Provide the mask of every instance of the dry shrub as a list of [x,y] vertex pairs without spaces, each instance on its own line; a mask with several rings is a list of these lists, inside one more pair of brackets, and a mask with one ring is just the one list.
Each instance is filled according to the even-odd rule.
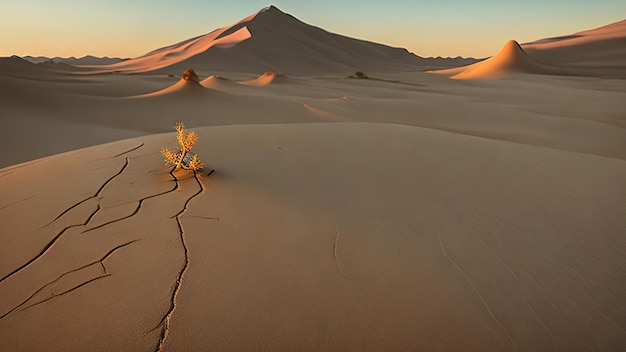
[[187,131],[183,122],[177,122],[174,127],[177,132],[177,136],[176,137],[180,147],[178,151],[174,152],[166,148],[161,148],[161,153],[165,160],[167,165],[174,165],[176,169],[183,168],[181,169],[198,171],[201,170],[204,165],[202,161],[198,158],[197,154],[191,152],[195,144],[198,140],[198,135],[193,131]]

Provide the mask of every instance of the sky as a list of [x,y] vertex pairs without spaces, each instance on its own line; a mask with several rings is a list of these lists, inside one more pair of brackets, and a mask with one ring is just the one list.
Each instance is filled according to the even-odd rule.
[[272,0],[218,0],[0,0],[0,57],[15,55],[78,57],[88,55],[118,57],[136,57],[152,50],[188,39],[231,24],[271,4],[305,22],[335,33],[407,49],[420,56],[467,57],[483,58],[495,54],[508,39],[515,39],[521,43],[549,37],[566,35],[626,19],[626,0],[526,0],[518,1],[496,0],[389,0],[382,1],[362,0]]

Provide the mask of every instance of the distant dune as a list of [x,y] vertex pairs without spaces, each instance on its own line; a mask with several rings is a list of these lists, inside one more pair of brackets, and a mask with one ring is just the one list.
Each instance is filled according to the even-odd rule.
[[226,89],[230,87],[232,87],[236,85],[237,84],[230,80],[229,79],[219,75],[211,75],[200,82],[200,84],[206,88],[221,89]]
[[451,69],[435,71],[430,71],[431,73],[451,75],[451,79],[493,79],[505,77],[512,74],[521,73],[544,74],[562,74],[566,72],[561,69],[540,64],[536,62],[528,56],[516,41],[510,39],[496,55],[486,60],[470,65]]
[[594,71],[596,75],[614,75],[626,69],[626,19],[612,24],[595,29],[580,32],[560,37],[544,39],[529,43],[521,44],[525,51],[537,61],[549,64]]
[[275,72],[271,70],[267,71],[257,78],[253,80],[244,81],[240,82],[241,84],[252,85],[265,85],[275,83],[286,82],[287,78],[284,74]]
[[189,68],[184,72],[182,77],[174,84],[168,87],[155,92],[145,94],[138,96],[139,98],[155,97],[174,94],[183,96],[196,95],[203,96],[201,95],[206,94],[210,91],[200,83],[200,79],[193,69]]
[[512,74],[521,74],[525,73],[536,74],[586,76],[626,78],[626,19],[619,22],[591,30],[584,31],[569,35],[543,39],[520,45],[516,42],[512,41],[507,42],[500,52],[487,60],[471,65],[442,70],[430,71],[430,73],[447,74],[453,79],[490,79],[506,77]]
[[204,87],[197,82],[181,78],[180,80],[171,86],[155,92],[142,95],[138,97],[153,97],[172,94],[174,93],[183,94],[201,94],[207,91]]

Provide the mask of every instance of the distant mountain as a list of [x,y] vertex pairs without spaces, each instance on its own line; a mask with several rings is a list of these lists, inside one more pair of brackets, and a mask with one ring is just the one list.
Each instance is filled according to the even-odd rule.
[[305,23],[271,5],[229,27],[221,28],[210,33],[150,52],[140,57],[106,66],[109,70],[132,73],[160,71],[169,73],[182,72],[188,67],[208,73],[224,71],[234,71],[256,73],[272,70],[290,75],[303,75],[333,73],[353,73],[357,71],[384,69],[415,69],[420,66],[449,66],[472,63],[476,61],[472,59],[452,59],[422,58],[402,48],[397,48],[335,34]]
[[57,57],[51,58],[40,56],[36,57],[28,56],[22,58],[35,64],[52,62],[57,63],[63,63],[73,65],[84,65],[91,66],[108,65],[117,63],[126,60],[121,58],[113,57],[97,57],[89,55],[80,58],[72,57],[67,58]]
[[35,64],[18,56],[14,55],[10,57],[0,57],[0,76],[27,78],[47,79],[53,75],[72,73],[84,71],[82,69],[62,63],[55,63],[49,62],[47,63]]

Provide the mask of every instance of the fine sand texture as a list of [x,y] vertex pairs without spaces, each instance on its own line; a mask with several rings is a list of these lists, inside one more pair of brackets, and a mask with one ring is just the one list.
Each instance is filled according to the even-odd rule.
[[[270,7],[227,28],[102,69],[55,64],[34,64],[18,58],[0,58],[0,118],[3,128],[0,149],[0,351],[623,351],[626,344],[626,89],[622,50],[609,44],[624,39],[621,23],[569,37],[519,45],[511,40],[492,58],[437,74],[424,72],[438,67],[430,61],[411,61],[391,48],[341,37],[322,54],[318,38],[331,34],[320,29],[296,26],[300,21]],[[177,148],[172,126],[180,120],[200,136],[194,151],[206,164],[202,172],[175,171],[164,165],[161,148]],[[284,25],[303,29],[288,35],[315,42],[310,62],[287,61],[286,50],[266,34]],[[349,67],[346,58],[351,51],[377,59]],[[347,78],[362,70],[368,79]],[[187,63],[206,62],[188,71]],[[573,57],[561,64],[561,55]]]

